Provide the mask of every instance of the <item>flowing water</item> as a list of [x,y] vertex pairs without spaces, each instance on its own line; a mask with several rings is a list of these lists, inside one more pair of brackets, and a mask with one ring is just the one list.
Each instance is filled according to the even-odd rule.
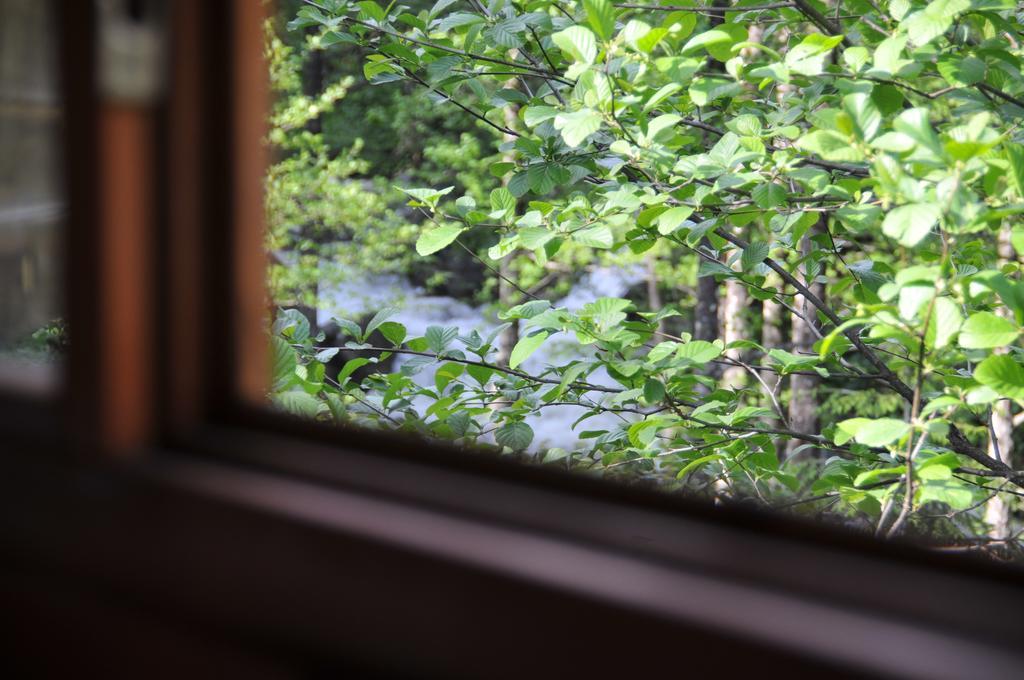
[[[321,288],[321,308],[318,312],[318,323],[322,326],[330,322],[332,317],[356,317],[373,313],[385,306],[395,306],[401,310],[390,318],[405,325],[410,338],[422,336],[430,325],[455,326],[464,334],[477,329],[482,335],[500,324],[488,305],[475,307],[450,297],[429,295],[398,275],[358,275],[347,281]],[[609,428],[622,420],[619,415],[606,413],[587,419],[573,429],[573,423],[586,411],[581,406],[548,406],[527,420],[536,433],[530,450],[536,451],[554,447],[574,449],[580,431]],[[643,279],[641,268],[597,267],[583,275],[563,299],[554,302],[555,306],[562,306],[575,310],[601,297],[623,297],[629,288]],[[534,375],[550,365],[563,365],[573,358],[579,356],[580,346],[563,334],[554,334],[519,369]],[[421,385],[433,385],[434,369],[428,366],[413,378]],[[588,378],[589,382],[602,385],[614,384],[604,371],[597,371]],[[396,359],[395,370],[402,364],[403,357],[399,355]]]

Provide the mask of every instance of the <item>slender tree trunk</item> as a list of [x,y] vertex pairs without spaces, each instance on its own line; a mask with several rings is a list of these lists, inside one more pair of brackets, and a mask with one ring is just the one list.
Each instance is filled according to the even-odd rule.
[[[697,291],[694,309],[694,323],[693,338],[697,340],[712,341],[718,338],[719,315],[719,285],[713,276],[706,276],[697,278]],[[709,23],[712,27],[722,24],[724,20],[724,8],[729,6],[728,0],[713,0],[712,5],[715,9],[709,12]],[[724,67],[723,63],[709,56],[707,69],[712,72],[724,73]],[[711,250],[711,245],[708,239],[704,237],[699,246],[702,250]],[[714,374],[718,373],[717,365],[709,364],[709,369]]]
[[[818,376],[795,374],[790,376],[790,398],[788,412],[789,425],[792,430],[804,433],[816,433],[818,429],[818,407],[816,391],[820,381]],[[817,332],[819,325],[814,307],[800,296],[797,300],[796,308],[801,316],[793,315],[792,324],[792,352],[796,354],[808,354],[813,352],[813,345],[819,337]],[[802,281],[819,298],[824,299],[824,284],[814,281],[818,273],[817,267],[804,262]],[[811,253],[813,246],[811,235],[821,232],[820,222],[801,240],[801,252],[804,257]],[[787,457],[792,455],[801,442],[791,439],[787,444]]]
[[[991,416],[988,454],[994,458],[1012,466],[1013,440],[1013,416],[1010,400],[1001,399],[993,403]],[[994,539],[1007,539],[1010,535],[1010,504],[1008,498],[1001,495],[996,495],[986,503],[985,521],[990,525],[989,536]],[[1015,257],[1010,239],[1011,229],[1004,224],[998,235],[997,248],[1000,266],[1011,260]],[[1000,306],[996,313],[1005,318],[1012,319],[1012,313],[1004,306]],[[1006,353],[1007,349],[1001,348],[995,352]]]
[[[657,312],[661,310],[663,305],[659,289],[659,282],[656,270],[656,257],[649,252],[645,258],[647,295],[648,301],[648,311],[653,312]],[[657,330],[660,334],[665,332],[665,326],[664,319],[660,319],[657,323]]]
[[[730,279],[725,282],[723,303],[720,308],[720,320],[721,336],[726,345],[739,340],[746,339],[749,335],[747,316],[747,308],[749,304],[749,295],[747,289],[740,281]],[[723,386],[729,388],[739,388],[746,384],[748,376],[746,370],[740,366],[728,366],[723,371],[722,382]],[[745,361],[746,357],[746,352],[736,349],[730,349],[725,351],[725,356],[734,360]]]
[[[782,348],[783,342],[783,306],[773,300],[764,300],[762,304],[762,310],[761,345],[768,351],[775,348]],[[762,379],[770,390],[777,391],[781,382],[780,377],[774,373],[765,371],[761,373]],[[766,280],[764,284],[766,288],[782,291],[783,285],[780,277],[773,272]],[[783,425],[777,418],[773,423],[777,425]]]

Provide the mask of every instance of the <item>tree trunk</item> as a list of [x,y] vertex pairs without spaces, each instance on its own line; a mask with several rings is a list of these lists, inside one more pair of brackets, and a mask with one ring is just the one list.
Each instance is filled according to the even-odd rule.
[[[747,319],[747,309],[749,302],[749,295],[746,287],[738,280],[730,279],[725,282],[725,292],[723,302],[720,308],[720,320],[721,336],[726,345],[736,341],[746,339],[749,335]],[[723,372],[722,381],[723,387],[730,388],[740,388],[746,384],[748,376],[746,370],[740,366],[726,366]],[[736,349],[730,349],[725,352],[726,357],[734,360],[745,361],[747,352]]]
[[[660,311],[663,305],[659,289],[659,283],[656,270],[656,257],[650,253],[645,256],[647,296],[648,300],[648,311],[656,313]],[[657,323],[657,333],[665,333],[665,324],[664,319],[660,319]]]
[[[768,351],[777,348],[782,348],[783,342],[783,318],[784,307],[774,300],[764,300],[762,304],[762,312],[761,345]],[[764,371],[760,374],[767,387],[774,391],[778,389],[781,379],[775,372]],[[782,291],[783,285],[780,277],[773,272],[766,280],[764,286],[769,289]],[[776,419],[773,424],[780,427],[783,423]]]
[[[820,381],[817,375],[794,374],[790,376],[790,396],[788,414],[790,429],[803,433],[817,433],[818,429],[817,398],[816,391]],[[797,297],[796,308],[800,316],[793,314],[792,325],[792,352],[796,354],[806,354],[813,353],[813,345],[819,337],[817,332],[819,325],[814,306],[801,297]],[[824,299],[824,284],[814,281],[818,273],[817,267],[804,262],[802,281],[818,298]],[[811,253],[813,248],[812,235],[820,232],[822,228],[820,222],[801,240],[801,253],[805,257]],[[791,439],[787,444],[786,457],[792,456],[802,442]]]
[[[992,457],[1012,466],[1011,458],[1013,451],[1013,416],[1010,400],[1001,399],[995,402],[992,407],[988,453]],[[990,525],[989,536],[994,539],[1007,539],[1010,535],[1010,503],[1008,497],[997,494],[986,503],[985,521]],[[997,249],[1000,265],[1013,260],[1015,256],[1010,239],[1011,231],[1009,226],[1004,225],[998,234]],[[1013,320],[1012,314],[1006,306],[1000,306],[995,313],[1005,318]],[[999,348],[996,353],[1005,353],[1007,348]]]
[[694,309],[694,315],[693,338],[697,340],[712,341],[718,338],[718,282],[711,276],[706,276],[697,279],[697,292]]

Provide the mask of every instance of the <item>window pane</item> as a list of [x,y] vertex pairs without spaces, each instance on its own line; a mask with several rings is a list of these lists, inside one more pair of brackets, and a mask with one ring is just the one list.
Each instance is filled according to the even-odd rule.
[[33,0],[0,0],[0,384],[43,386],[53,380],[54,364],[65,336],[60,316],[59,232],[62,221],[60,147],[61,114],[57,68],[57,47],[52,3]]
[[570,0],[564,3],[442,2],[383,7],[372,3],[284,3],[266,38],[277,99],[270,138],[276,156],[268,180],[272,294],[276,304],[274,401],[280,409],[342,426],[397,429],[527,461],[712,502],[742,504],[829,522],[881,537],[914,537],[951,550],[1016,556],[1024,475],[1015,472],[1024,389],[1022,248],[1024,244],[1024,108],[1019,14],[1002,2],[988,19],[900,17],[837,5],[835,20],[773,5],[725,11]]

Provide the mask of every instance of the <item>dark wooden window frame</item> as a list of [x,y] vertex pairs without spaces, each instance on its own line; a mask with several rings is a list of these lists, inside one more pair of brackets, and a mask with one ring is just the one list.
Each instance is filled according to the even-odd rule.
[[[1017,677],[1024,662],[1020,621],[1024,592],[1019,571],[734,508],[712,509],[672,498],[391,435],[344,431],[297,422],[260,410],[265,361],[261,212],[263,85],[261,3],[251,0],[174,0],[168,18],[171,40],[168,96],[155,106],[105,101],[95,88],[95,20],[88,2],[61,4],[68,163],[67,301],[72,340],[65,388],[51,401],[0,394],[0,435],[6,455],[0,482],[0,551],[6,556],[1,596],[30,612],[39,601],[23,595],[60,584],[225,642],[234,662],[259,677],[277,672],[341,670],[448,677],[644,676],[658,669],[729,675],[771,669],[793,676]],[[15,598],[10,584],[29,584]]]

